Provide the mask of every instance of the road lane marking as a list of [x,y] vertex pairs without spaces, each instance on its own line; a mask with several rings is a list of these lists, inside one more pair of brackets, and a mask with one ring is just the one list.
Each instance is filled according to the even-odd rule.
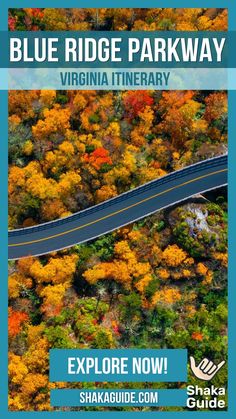
[[98,219],[82,225],[66,231],[50,236],[26,242],[24,242],[13,244],[9,244],[8,247],[12,247],[23,246],[36,243],[45,241],[58,237],[62,236],[81,229],[97,223],[127,210],[155,198],[171,191],[177,189],[186,185],[197,181],[198,180],[205,178],[227,171],[229,169],[221,169],[221,170],[213,172],[209,174],[201,176],[185,182],[181,184],[170,188],[146,198],[138,202],[121,209],[102,217]]

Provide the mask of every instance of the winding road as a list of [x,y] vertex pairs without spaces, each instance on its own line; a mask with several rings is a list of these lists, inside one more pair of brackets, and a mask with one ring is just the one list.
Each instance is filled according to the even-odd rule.
[[36,256],[63,249],[81,243],[88,241],[109,232],[140,219],[157,211],[183,201],[194,195],[208,191],[222,186],[227,184],[227,155],[222,155],[184,168],[138,187],[102,203],[79,212],[67,217],[36,226],[8,231],[8,252],[10,260],[17,259],[31,255]]

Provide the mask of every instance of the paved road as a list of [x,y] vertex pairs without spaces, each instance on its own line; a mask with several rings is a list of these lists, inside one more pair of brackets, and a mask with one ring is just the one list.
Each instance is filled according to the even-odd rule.
[[9,231],[8,235],[9,239],[8,249],[9,251],[9,259],[17,259],[31,255],[40,255],[48,253],[78,244],[92,239],[151,214],[157,211],[182,201],[198,193],[217,188],[227,184],[227,155],[213,158],[172,173],[161,178],[145,184],[126,193],[120,195],[103,203],[90,208],[62,219],[32,227]]

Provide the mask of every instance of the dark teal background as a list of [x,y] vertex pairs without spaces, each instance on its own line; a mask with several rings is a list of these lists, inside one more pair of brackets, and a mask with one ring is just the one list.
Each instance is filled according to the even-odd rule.
[[[229,91],[229,327],[229,412],[144,412],[24,412],[8,412],[7,398],[8,394],[8,380],[7,371],[8,361],[7,354],[8,350],[7,339],[7,263],[7,231],[8,221],[7,198],[7,120],[8,116],[7,101],[7,91],[0,91],[0,120],[1,132],[0,151],[1,161],[0,168],[1,190],[1,234],[0,251],[1,273],[1,311],[0,334],[1,338],[0,349],[0,383],[1,417],[5,419],[25,418],[29,419],[46,418],[100,418],[134,418],[156,418],[161,415],[167,419],[183,417],[184,418],[222,419],[235,418],[236,414],[236,364],[235,360],[236,344],[235,311],[236,287],[236,261],[235,257],[236,241],[236,225],[235,221],[236,207],[236,166],[235,162],[236,154],[236,91]],[[0,30],[7,30],[7,8],[12,7],[105,7],[203,7],[229,8],[229,30],[236,30],[236,4],[235,0],[187,0],[161,0],[157,1],[151,0],[119,0],[116,5],[110,0],[33,0],[1,0],[0,25]],[[231,53],[235,55],[235,48]]]

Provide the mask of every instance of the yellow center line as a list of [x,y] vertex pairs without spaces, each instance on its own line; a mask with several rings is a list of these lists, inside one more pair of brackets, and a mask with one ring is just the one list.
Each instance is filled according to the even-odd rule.
[[200,176],[196,178],[170,188],[151,196],[144,199],[138,202],[121,209],[102,217],[98,219],[85,224],[66,231],[50,236],[26,242],[24,242],[13,244],[9,244],[8,247],[24,246],[30,244],[36,243],[52,239],[61,236],[65,235],[70,233],[84,228],[97,223],[111,217],[123,212],[129,209],[139,205],[152,199],[184,186],[191,183],[195,182],[198,180],[205,178],[227,171],[227,169],[223,169],[211,173],[209,174]]

